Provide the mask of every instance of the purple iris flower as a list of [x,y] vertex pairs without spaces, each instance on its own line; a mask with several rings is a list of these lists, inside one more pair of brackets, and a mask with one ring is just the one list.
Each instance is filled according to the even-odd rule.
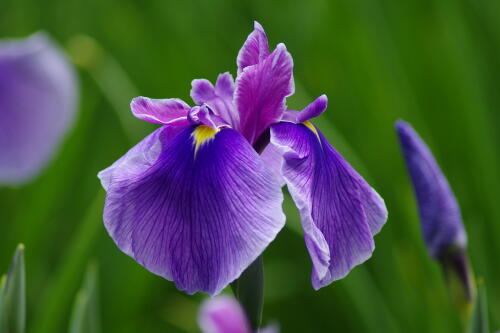
[[120,249],[152,272],[176,283],[178,288],[189,293],[199,291],[216,294],[238,277],[264,250],[286,223],[282,208],[283,195],[281,187],[286,184],[301,214],[306,244],[313,263],[312,284],[317,289],[345,276],[353,267],[369,258],[374,248],[373,235],[379,231],[388,217],[383,200],[343,158],[309,120],[323,112],[328,104],[326,96],[320,96],[302,111],[287,110],[285,100],[294,93],[293,61],[284,44],[279,44],[271,53],[264,29],[256,22],[255,28],[245,42],[237,57],[238,75],[235,82],[229,73],[220,74],[215,85],[204,79],[192,81],[191,97],[197,105],[193,107],[178,99],[153,99],[142,97],[135,98],[130,105],[136,118],[163,125],[99,175],[107,194],[104,212],[104,223],[109,233]]
[[42,33],[38,33],[25,39],[15,40],[8,40],[0,42],[0,184],[19,184],[27,181],[34,177],[51,159],[71,125],[75,116],[77,97],[77,84],[74,71],[67,58],[48,36]]
[[429,252],[433,258],[438,259],[448,250],[452,247],[465,249],[467,241],[466,234],[463,225],[459,206],[446,178],[442,172],[429,149],[411,125],[399,120],[396,124],[396,129],[399,136],[401,147],[412,182],[417,200],[422,226],[423,236]]
[[[203,333],[252,333],[248,320],[241,306],[235,299],[229,296],[217,296],[217,297],[206,300],[199,311],[198,323]],[[258,330],[259,333],[277,333],[278,329],[274,325]]]

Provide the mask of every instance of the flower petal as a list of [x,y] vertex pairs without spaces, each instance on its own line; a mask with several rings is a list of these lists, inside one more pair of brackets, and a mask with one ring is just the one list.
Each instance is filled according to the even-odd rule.
[[243,72],[237,79],[235,101],[240,117],[240,131],[247,140],[251,143],[255,143],[259,136],[272,124],[280,120],[285,110],[285,99],[292,94],[294,90],[293,73],[293,60],[283,44],[279,44],[276,49],[262,62],[256,65],[245,68]]
[[254,24],[254,30],[247,38],[245,42],[239,52],[237,57],[238,73],[239,74],[247,67],[257,64],[263,61],[269,54],[269,50],[267,37],[263,28],[259,23],[255,21]]
[[132,100],[131,105],[131,109],[134,116],[142,120],[153,123],[167,125],[184,126],[188,125],[187,114],[190,108],[185,102],[177,98],[167,99],[153,99],[145,97],[137,97]]
[[352,268],[368,259],[374,249],[373,234],[379,231],[387,217],[387,212],[383,201],[378,195],[329,143],[311,123],[295,124],[284,122],[271,126],[271,144],[280,149],[283,155],[282,173],[292,196],[300,212],[307,246],[313,263],[312,281],[314,288],[318,289],[346,276]]
[[401,147],[413,185],[418,204],[424,239],[431,256],[437,259],[452,245],[462,248],[466,248],[467,238],[463,225],[459,206],[446,178],[442,172],[429,149],[411,125],[402,121],[398,121],[395,126],[399,136]]
[[199,291],[216,294],[241,274],[243,270],[259,256],[283,226],[285,218],[281,207],[283,196],[280,188],[257,154],[238,132],[231,129],[216,130],[204,125],[189,127],[171,139],[170,128],[164,126],[133,149],[124,158],[127,163],[121,162],[110,171],[106,170],[99,174],[107,191],[104,219],[106,228],[121,250],[128,254],[150,271],[176,283],[179,289],[192,293]]
[[284,121],[289,121],[295,123],[299,123],[307,121],[320,115],[326,110],[328,104],[328,100],[326,95],[322,95],[317,98],[305,108],[303,110],[299,111],[288,110],[284,113],[283,118]]
[[203,79],[196,79],[192,81],[191,97],[198,105],[207,104],[212,108],[215,114],[219,116],[229,125],[234,129],[238,129],[239,125],[239,116],[235,109],[233,101],[234,87],[234,81],[232,76],[227,72],[219,75],[215,87],[207,80]]
[[239,303],[233,298],[229,296],[220,296],[206,300],[200,309],[198,321],[200,327],[203,333],[251,333],[251,330],[245,314]]
[[49,37],[42,33],[38,33],[26,39],[0,42],[0,183],[7,184],[18,184],[28,181],[38,173],[50,160],[57,150],[64,136],[70,128],[75,116],[78,98],[77,79],[73,68],[65,55]]

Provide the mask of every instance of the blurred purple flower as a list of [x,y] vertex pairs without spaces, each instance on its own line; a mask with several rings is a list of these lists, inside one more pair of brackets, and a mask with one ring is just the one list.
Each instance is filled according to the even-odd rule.
[[398,121],[395,126],[399,137],[401,147],[412,182],[418,205],[424,239],[429,252],[434,259],[441,257],[451,247],[465,249],[467,241],[466,234],[463,225],[459,206],[453,193],[446,179],[429,149],[409,123]]
[[0,184],[20,184],[28,181],[38,174],[56,152],[64,136],[73,122],[77,98],[77,84],[74,71],[67,58],[49,37],[41,32],[25,39],[15,40],[8,40],[0,42]]
[[[200,309],[198,321],[200,327],[203,333],[252,333],[248,320],[240,304],[233,298],[229,296],[217,296],[217,297],[206,300]],[[257,331],[260,333],[277,333],[278,329],[274,326],[270,326]]]
[[352,168],[308,120],[321,114],[327,107],[327,96],[320,96],[302,111],[286,110],[285,99],[294,92],[292,58],[282,43],[269,52],[267,38],[262,27],[255,22],[255,29],[248,37],[238,55],[238,76],[235,83],[229,73],[220,74],[215,85],[204,79],[192,81],[191,98],[199,105],[192,107],[177,98],[160,100],[138,97],[131,102],[132,113],[140,119],[163,125],[98,176],[107,192],[104,214],[105,226],[119,248],[152,272],[175,282],[178,288],[189,293],[200,291],[216,294],[238,277],[264,250],[284,225],[282,185],[286,183],[300,211],[307,246],[313,263],[312,284],[317,289],[345,276],[353,267],[369,258],[374,248],[373,237],[386,221],[387,213],[383,200]]

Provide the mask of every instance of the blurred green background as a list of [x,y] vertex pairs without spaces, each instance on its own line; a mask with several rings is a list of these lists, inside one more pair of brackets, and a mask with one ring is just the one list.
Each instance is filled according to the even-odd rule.
[[459,320],[449,300],[438,265],[430,261],[422,242],[414,199],[393,128],[398,117],[411,122],[434,151],[459,200],[468,233],[471,259],[477,275],[483,277],[487,286],[493,329],[500,329],[500,285],[500,174],[500,2],[491,0],[399,0],[230,1],[37,0],[0,0],[0,37],[22,37],[41,29],[51,33],[79,64],[81,97],[79,118],[55,160],[33,183],[17,188],[0,188],[0,271],[6,271],[17,242],[26,243],[29,333],[66,332],[71,306],[89,260],[98,262],[103,332],[196,332],[196,312],[203,295],[189,296],[177,291],[171,283],[151,274],[118,250],[102,226],[103,195],[95,174],[112,163],[155,127],[132,118],[127,104],[135,94],[158,98],[177,97],[189,101],[190,80],[197,78],[215,79],[219,72],[236,72],[235,57],[256,19],[265,27],[272,45],[284,41],[295,60],[296,95],[289,100],[289,107],[300,108],[324,92],[330,97],[329,111],[314,122],[385,199],[389,210],[389,221],[376,239],[377,248],[372,259],[345,278],[317,292],[313,290],[309,281],[311,268],[293,204],[286,199],[287,226],[265,253],[266,285],[265,322],[279,321],[283,332],[459,332]]

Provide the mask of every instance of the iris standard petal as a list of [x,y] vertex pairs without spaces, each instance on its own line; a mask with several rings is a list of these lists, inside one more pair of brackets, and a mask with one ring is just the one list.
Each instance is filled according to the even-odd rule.
[[400,144],[413,185],[414,191],[417,199],[424,239],[431,255],[436,259],[442,255],[449,246],[453,245],[463,249],[467,244],[466,234],[463,225],[459,206],[446,178],[442,172],[429,149],[411,125],[399,120],[396,124],[396,129],[399,136]]
[[293,70],[293,61],[284,44],[279,44],[275,50],[261,63],[245,68],[242,74],[238,76],[236,83],[235,102],[240,118],[240,131],[245,138],[251,143],[255,143],[261,134],[272,124],[280,120],[285,110],[285,98],[294,93]]
[[239,303],[233,298],[229,296],[219,296],[205,301],[200,310],[198,318],[198,323],[203,333],[251,333],[251,330],[245,314]]
[[234,86],[234,80],[230,73],[226,72],[218,76],[215,87],[214,87],[210,81],[203,79],[196,79],[192,81],[191,97],[196,104],[200,105],[205,104],[210,106],[216,115],[220,116],[224,121],[234,129],[238,129],[239,125],[239,116],[236,110],[233,102]]
[[177,98],[165,99],[153,99],[145,97],[137,97],[132,100],[131,105],[132,114],[139,119],[149,122],[158,124],[180,126],[184,126],[188,125],[187,116],[190,106],[183,101]]
[[101,178],[107,193],[104,215],[105,226],[118,247],[152,272],[174,282],[179,289],[192,293],[199,291],[216,294],[241,274],[243,270],[259,256],[283,226],[285,218],[281,207],[283,196],[280,188],[257,154],[243,137],[232,129],[215,130],[207,126],[189,127],[170,140],[169,127],[162,127],[126,155],[125,161],[135,160],[132,164],[121,162],[125,167],[115,166],[111,176],[104,171]]
[[387,219],[387,213],[384,202],[380,197],[328,142],[324,137],[311,123],[297,124],[284,122],[271,126],[271,144],[280,149],[283,156],[282,172],[290,192],[300,212],[307,247],[313,263],[312,281],[314,289],[318,289],[348,274],[352,268],[368,259],[374,249],[373,233],[378,232]]
[[78,97],[77,81],[74,70],[67,58],[48,36],[42,33],[38,33],[26,39],[6,41],[0,42],[0,184],[18,184],[28,181],[38,173],[51,159],[74,120]]
[[245,42],[239,52],[237,57],[238,73],[239,74],[247,67],[257,64],[263,61],[269,54],[269,50],[267,37],[263,28],[259,23],[255,21],[254,24],[254,30],[247,38]]

